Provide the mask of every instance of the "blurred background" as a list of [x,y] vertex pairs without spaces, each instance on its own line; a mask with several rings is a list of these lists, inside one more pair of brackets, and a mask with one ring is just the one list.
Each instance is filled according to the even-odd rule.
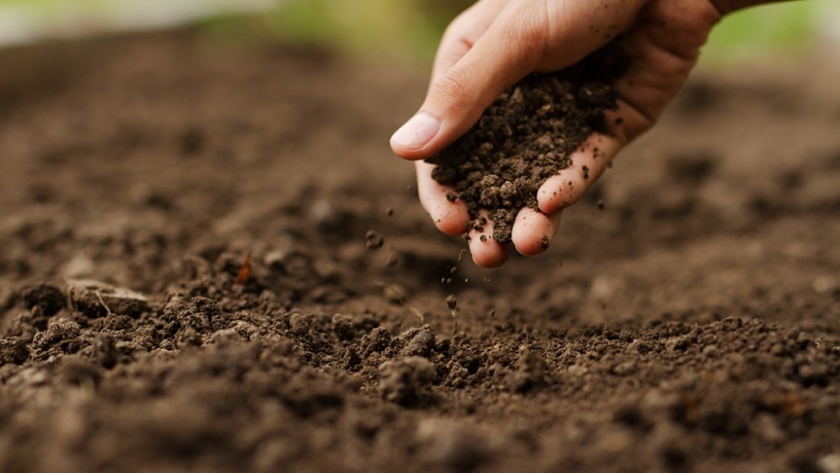
[[[472,2],[468,0],[369,0],[352,2],[345,0],[0,0],[0,46],[127,31],[168,28],[187,24],[196,25],[210,34],[228,38],[232,41],[259,41],[280,40],[297,42],[329,44],[357,55],[427,59],[432,56],[439,37],[448,22]],[[811,51],[827,51],[829,57],[840,57],[835,51],[840,44],[840,3],[836,0],[810,0],[773,4],[740,12],[725,19],[715,30],[703,54],[701,67],[718,67],[732,61],[794,58]]]

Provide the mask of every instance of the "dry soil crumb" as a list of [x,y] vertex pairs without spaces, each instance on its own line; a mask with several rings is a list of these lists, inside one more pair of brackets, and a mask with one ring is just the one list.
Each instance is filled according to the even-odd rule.
[[374,230],[368,230],[366,233],[366,249],[378,249],[382,247],[384,243],[384,239],[382,235]]
[[457,299],[455,295],[454,294],[450,294],[450,295],[446,297],[445,301],[450,310],[451,311],[455,311],[457,307]]
[[526,392],[539,387],[544,383],[544,374],[546,370],[546,363],[545,359],[527,348],[520,349],[520,355],[517,364],[517,368],[509,382],[510,387],[513,392]]
[[24,289],[21,294],[24,303],[27,308],[39,307],[45,316],[52,316],[60,310],[64,308],[65,304],[65,297],[61,290],[52,285],[46,284],[38,284]]
[[427,359],[417,356],[410,356],[406,358],[384,362],[380,367],[380,390],[382,397],[386,400],[406,406],[416,404],[426,395],[431,383],[435,377],[435,365]]
[[455,189],[446,196],[450,202],[460,198],[466,203],[472,220],[470,227],[479,230],[489,222],[479,212],[485,209],[494,225],[493,237],[500,242],[510,242],[513,221],[522,207],[537,208],[536,192],[546,179],[572,164],[568,156],[594,131],[605,131],[604,110],[616,109],[616,95],[611,85],[626,69],[626,58],[616,44],[612,43],[574,66],[556,73],[528,76],[493,102],[473,128],[449,147],[426,161],[437,165],[432,178]]

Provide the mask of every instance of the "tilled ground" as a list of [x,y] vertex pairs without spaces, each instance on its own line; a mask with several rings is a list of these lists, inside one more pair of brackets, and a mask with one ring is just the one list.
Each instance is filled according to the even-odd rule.
[[185,32],[41,46],[0,52],[0,375],[0,472],[465,471],[801,471],[840,472],[840,134],[840,95],[834,74],[751,68],[693,79],[657,130],[626,151],[586,201],[567,211],[556,247],[537,259],[516,258],[500,271],[486,272],[459,258],[464,242],[439,235],[416,201],[411,166],[390,155],[386,137],[422,98],[426,71],[410,67],[352,62],[323,51],[274,46],[244,48]]

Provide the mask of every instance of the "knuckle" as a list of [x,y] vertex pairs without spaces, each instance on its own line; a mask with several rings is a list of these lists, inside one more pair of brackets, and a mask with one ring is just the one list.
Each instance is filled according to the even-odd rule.
[[459,37],[463,36],[465,31],[471,27],[472,23],[471,19],[467,11],[460,14],[453,19],[446,28],[442,37]]
[[538,64],[545,55],[549,38],[552,33],[551,18],[539,10],[522,6],[513,12],[513,20],[516,26],[503,29],[502,33],[506,41],[513,46],[519,53],[519,59],[529,64],[534,65]]
[[455,109],[462,110],[471,107],[474,101],[471,87],[472,81],[468,74],[458,69],[453,69],[444,75],[435,86],[435,98],[444,109]]

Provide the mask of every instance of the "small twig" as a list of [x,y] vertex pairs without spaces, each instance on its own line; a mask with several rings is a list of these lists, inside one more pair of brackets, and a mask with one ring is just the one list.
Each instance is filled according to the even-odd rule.
[[101,305],[106,309],[107,315],[113,315],[113,313],[108,306],[104,301],[99,291],[95,291],[95,293]]

